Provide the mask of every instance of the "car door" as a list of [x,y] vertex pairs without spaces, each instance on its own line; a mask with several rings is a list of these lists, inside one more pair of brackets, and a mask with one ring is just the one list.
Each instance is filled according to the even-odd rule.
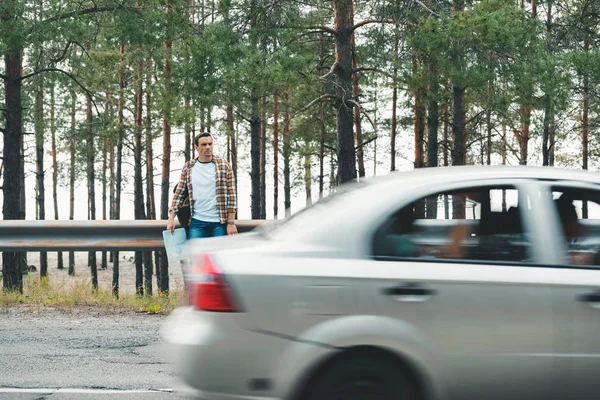
[[[547,221],[556,226],[548,231],[555,233],[548,240],[550,244],[547,249],[556,249],[558,253],[557,258],[564,261],[555,272],[557,282],[553,292],[553,301],[555,305],[555,318],[557,329],[556,352],[555,356],[558,375],[562,383],[562,399],[590,400],[600,398],[600,380],[598,376],[600,369],[600,267],[594,259],[600,249],[600,187],[596,185],[577,183],[561,183],[549,184],[546,193],[552,194],[552,200],[555,204],[563,196],[567,196],[575,208],[580,229],[577,238],[571,238],[571,245],[562,233],[562,221],[557,208],[549,201],[551,197],[545,197],[548,216]],[[586,202],[587,218],[584,218],[584,202]],[[588,202],[581,199],[593,199]]]
[[[555,334],[553,320],[552,296],[553,278],[547,269],[538,265],[550,263],[551,259],[542,249],[537,230],[543,229],[543,216],[538,206],[539,197],[536,182],[526,181],[521,183],[494,181],[464,188],[448,187],[446,191],[435,193],[437,207],[428,194],[415,202],[414,209],[436,207],[435,217],[427,219],[416,218],[416,224],[421,227],[407,236],[421,247],[427,247],[428,242],[433,244],[416,256],[376,254],[373,261],[369,261],[367,268],[378,279],[371,280],[370,287],[378,312],[413,326],[420,336],[428,341],[439,357],[439,366],[425,366],[442,369],[449,399],[556,399],[553,357]],[[501,194],[500,220],[508,216],[507,197],[512,197],[516,200],[521,233],[516,238],[524,248],[526,254],[516,261],[502,261],[504,254],[519,253],[509,248],[504,252],[498,249],[501,245],[476,248],[483,242],[484,230],[473,230],[461,240],[465,243],[472,242],[469,254],[464,253],[458,258],[443,255],[443,238],[453,235],[442,231],[453,222],[451,217],[458,214],[454,199],[458,199],[457,190],[474,193],[484,187],[491,198],[493,193]],[[474,218],[455,221],[459,225],[485,225],[483,220],[478,220],[476,206],[463,214]],[[515,236],[508,233],[501,240],[508,238],[514,242]],[[375,241],[383,240],[376,234]],[[479,209],[480,219],[484,214]],[[502,222],[490,224],[500,226]]]

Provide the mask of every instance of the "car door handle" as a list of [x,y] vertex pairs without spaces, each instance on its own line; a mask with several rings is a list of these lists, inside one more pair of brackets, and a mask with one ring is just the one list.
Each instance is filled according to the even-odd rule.
[[588,293],[578,296],[578,300],[582,302],[591,303],[600,303],[600,291],[596,292]]
[[414,302],[425,301],[437,294],[436,290],[425,288],[416,284],[409,284],[405,285],[401,285],[383,288],[381,292],[385,295],[391,296],[395,297],[397,301]]

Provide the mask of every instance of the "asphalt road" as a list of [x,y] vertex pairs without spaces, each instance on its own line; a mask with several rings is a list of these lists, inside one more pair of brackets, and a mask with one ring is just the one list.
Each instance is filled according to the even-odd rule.
[[62,400],[70,399],[163,400],[189,399],[178,391],[178,385],[159,332],[164,316],[132,313],[106,315],[94,309],[78,309],[69,313],[52,309],[41,310],[23,306],[0,309],[0,399],[23,400],[37,399]]

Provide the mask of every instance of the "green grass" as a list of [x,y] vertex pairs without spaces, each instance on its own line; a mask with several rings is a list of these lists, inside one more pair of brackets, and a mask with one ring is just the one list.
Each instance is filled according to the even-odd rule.
[[110,291],[101,289],[93,290],[90,281],[79,280],[65,281],[52,281],[47,278],[41,279],[37,276],[28,275],[24,278],[23,293],[0,290],[0,307],[22,304],[52,307],[68,311],[81,307],[88,307],[97,308],[107,312],[115,313],[127,311],[132,311],[155,314],[168,313],[181,304],[181,290],[172,290],[169,295],[139,296],[127,293],[121,294],[117,300]]

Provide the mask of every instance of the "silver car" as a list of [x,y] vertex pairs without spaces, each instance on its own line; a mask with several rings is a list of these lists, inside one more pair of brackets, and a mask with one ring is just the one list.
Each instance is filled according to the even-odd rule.
[[190,305],[174,311],[163,328],[163,335],[172,347],[178,374],[193,394],[206,399],[287,399],[292,400],[379,399],[600,399],[600,244],[600,175],[552,168],[516,167],[451,167],[402,172],[341,187],[336,193],[278,224],[267,224],[253,232],[225,238],[201,239],[190,243],[191,265],[186,277]]

